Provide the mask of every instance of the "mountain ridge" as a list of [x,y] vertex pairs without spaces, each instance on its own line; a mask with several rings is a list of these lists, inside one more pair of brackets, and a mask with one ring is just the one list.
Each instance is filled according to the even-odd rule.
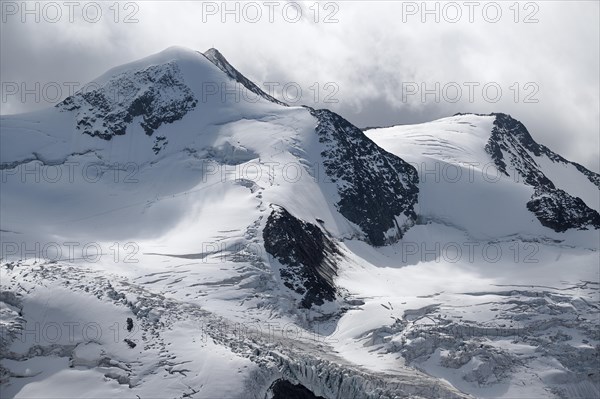
[[[594,223],[600,204],[597,176],[536,143],[522,124],[506,114],[458,115],[426,123],[363,131],[333,111],[280,104],[247,79],[216,50],[201,52],[176,47],[106,72],[90,92],[80,92],[45,111],[1,118],[0,138],[0,242],[0,339],[2,395],[80,397],[84,391],[95,397],[266,397],[298,393],[326,398],[353,397],[595,397],[600,391],[595,365],[600,349],[597,314],[599,230]],[[255,101],[221,94],[243,89],[255,92]],[[59,327],[60,338],[46,333]],[[112,97],[115,88],[129,95]]]

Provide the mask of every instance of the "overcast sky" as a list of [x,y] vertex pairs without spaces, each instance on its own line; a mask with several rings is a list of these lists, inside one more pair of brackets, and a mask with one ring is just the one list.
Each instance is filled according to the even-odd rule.
[[[83,85],[112,67],[178,45],[204,51],[211,47],[219,49],[236,68],[264,88],[268,82],[281,82],[272,94],[282,99],[282,86],[287,84],[287,100],[293,103],[330,108],[360,127],[424,122],[461,112],[505,112],[522,121],[537,141],[595,171],[599,172],[600,90],[599,40],[600,8],[597,1],[559,1],[521,2],[515,7],[513,1],[467,3],[428,2],[429,15],[419,2],[383,1],[301,2],[288,5],[284,2],[226,3],[232,13],[226,14],[222,2],[162,1],[102,2],[102,15],[97,14],[96,3],[81,1],[69,6],[60,0],[51,4],[30,2],[26,14],[21,2],[2,1],[1,47],[2,115],[21,112],[55,104],[57,84],[67,95],[71,81]],[[39,81],[41,97],[37,104],[33,95],[7,94],[24,82],[30,89]],[[295,99],[296,87],[302,88],[302,97]],[[430,91],[422,99],[423,89]]]

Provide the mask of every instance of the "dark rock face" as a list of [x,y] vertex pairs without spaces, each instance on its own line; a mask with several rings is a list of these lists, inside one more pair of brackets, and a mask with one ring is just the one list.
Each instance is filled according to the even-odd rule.
[[192,92],[184,83],[178,66],[174,63],[151,66],[143,70],[126,72],[116,76],[104,85],[93,90],[83,90],[67,98],[56,106],[62,110],[76,112],[77,129],[91,136],[109,140],[116,135],[124,135],[135,117],[142,117],[140,124],[146,134],[150,135],[163,124],[169,124],[181,119],[186,113],[195,108],[197,101]]
[[155,138],[154,145],[152,148],[155,155],[159,153],[163,148],[165,148],[168,143],[168,141],[165,136],[158,136]]
[[526,184],[535,188],[533,196],[527,204],[527,208],[534,213],[542,224],[558,232],[563,232],[571,228],[585,229],[589,227],[600,228],[600,214],[586,205],[580,198],[572,196],[555,185],[542,171],[533,157],[546,156],[554,162],[573,165],[593,183],[600,188],[600,175],[592,172],[580,165],[566,160],[546,147],[535,142],[523,124],[506,114],[493,114],[495,118],[493,131],[485,149],[491,156],[498,170],[508,176],[507,168],[511,169],[521,177]]
[[572,196],[562,190],[543,187],[541,188],[536,188],[533,198],[527,204],[527,208],[536,215],[538,219],[543,225],[552,229],[558,232],[562,232],[572,228],[585,229],[587,225],[596,228],[600,228],[600,216],[598,212],[588,207],[580,198]]
[[309,308],[314,304],[321,305],[326,301],[331,301],[335,299],[336,290],[333,279],[337,272],[335,261],[336,248],[334,243],[327,237],[319,227],[296,218],[283,208],[275,206],[266,223],[263,233],[264,244],[267,252],[285,266],[280,273],[285,286],[303,296],[301,303],[302,307]]
[[266,93],[232,66],[218,50],[212,48],[202,54],[232,79],[243,85],[247,89],[255,94],[279,105],[288,106],[288,105],[278,100]]
[[[398,157],[383,150],[364,135],[362,131],[338,115],[328,110],[310,110],[311,114],[319,120],[316,130],[320,141],[326,148],[322,153],[325,170],[330,179],[337,184],[338,192],[341,198],[337,205],[341,214],[349,220],[361,227],[371,244],[378,246],[400,239],[405,231],[416,222],[416,214],[414,208],[418,199],[418,175],[415,168]],[[396,217],[405,216],[404,225],[399,225]],[[393,235],[389,235],[390,228],[394,231]]]
[[323,397],[314,395],[315,394],[304,386],[300,384],[296,385],[286,380],[280,379],[274,382],[270,388],[270,390],[273,394],[272,399],[324,399]]

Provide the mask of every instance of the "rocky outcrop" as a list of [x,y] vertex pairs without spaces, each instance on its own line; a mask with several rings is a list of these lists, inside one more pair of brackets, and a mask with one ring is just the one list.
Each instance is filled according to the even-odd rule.
[[580,198],[572,196],[560,189],[542,186],[537,188],[532,198],[527,204],[527,208],[536,215],[541,224],[558,232],[562,232],[572,228],[582,229],[586,229],[587,227],[600,228],[600,216],[598,212],[588,207]]
[[341,199],[336,205],[343,216],[360,227],[366,235],[369,242],[377,247],[398,240],[416,220],[415,206],[418,199],[418,175],[415,168],[400,158],[385,151],[364,135],[362,131],[338,115],[328,110],[309,110],[318,120],[316,131],[319,136],[319,141],[325,145],[325,150],[321,153],[326,173],[336,185]]
[[137,116],[141,118],[140,125],[149,136],[162,125],[172,123],[183,118],[189,111],[195,108],[198,102],[190,88],[185,85],[179,68],[174,61],[163,65],[154,65],[142,70],[125,72],[115,76],[105,84],[92,90],[82,90],[64,100],[56,106],[64,111],[75,111],[76,128],[82,133],[108,140],[117,135],[124,135]]
[[232,79],[238,82],[251,92],[271,102],[284,106],[288,106],[287,104],[278,100],[266,93],[255,84],[248,79],[229,63],[223,55],[215,48],[212,48],[202,54],[211,62],[225,73]]
[[301,306],[305,308],[323,304],[327,301],[334,301],[336,294],[334,279],[338,269],[335,261],[336,247],[329,237],[316,225],[297,219],[282,207],[275,206],[267,220],[263,233],[264,244],[267,252],[280,262],[284,266],[280,271],[281,278],[285,286],[303,296]]
[[527,204],[527,208],[537,217],[541,224],[558,232],[563,232],[569,229],[577,229],[600,228],[600,214],[586,205],[584,201],[571,195],[558,187],[546,176],[536,162],[535,157],[545,156],[554,162],[573,165],[595,185],[600,187],[600,175],[592,172],[580,165],[569,161],[545,147],[535,142],[523,124],[506,114],[492,114],[495,118],[492,133],[485,148],[500,172],[510,177],[508,170],[514,171],[526,184],[535,188],[531,199]]

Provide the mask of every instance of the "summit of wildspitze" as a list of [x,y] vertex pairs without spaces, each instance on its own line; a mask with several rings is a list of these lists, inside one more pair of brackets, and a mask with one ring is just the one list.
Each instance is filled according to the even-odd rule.
[[[267,100],[277,102],[277,100],[270,98],[233,68],[216,49],[209,50],[206,55],[179,47],[172,47],[160,53],[110,71],[97,80],[98,89],[78,93],[68,98],[58,106],[61,110],[76,111],[77,129],[84,133],[109,140],[113,135],[123,135],[135,117],[139,117],[141,126],[147,135],[151,135],[159,126],[169,124],[179,120],[202,103],[201,112],[222,111],[230,106],[240,102],[239,89],[228,87],[230,78],[255,91]],[[214,69],[216,65],[225,75]]]
[[240,83],[248,90],[257,95],[277,104],[286,106],[285,103],[278,100],[266,93],[255,84],[248,79],[229,63],[223,55],[215,48],[211,48],[204,53],[207,58],[224,72],[232,79]]
[[[173,47],[155,55],[111,70],[96,81],[95,89],[78,92],[53,108],[35,114],[2,118],[2,167],[12,169],[32,162],[47,165],[66,165],[73,161],[98,165],[100,178],[95,184],[69,184],[62,187],[65,196],[83,205],[66,207],[58,203],[54,212],[32,212],[16,205],[25,186],[16,182],[3,199],[14,218],[8,219],[8,231],[22,231],[37,237],[40,232],[19,221],[34,217],[51,226],[50,216],[75,221],[64,232],[65,237],[80,234],[103,239],[126,237],[133,240],[154,240],[156,244],[170,242],[169,255],[199,256],[203,245],[220,237],[229,252],[257,244],[263,249],[261,231],[269,221],[280,221],[282,216],[303,221],[291,225],[322,232],[335,240],[358,238],[377,246],[397,241],[416,222],[417,172],[401,159],[381,149],[349,122],[330,111],[288,106],[270,97],[231,66],[216,49],[204,53]],[[219,220],[220,197],[230,198],[227,204],[246,217],[231,220],[231,233],[223,235],[220,228],[205,228],[207,212]],[[113,184],[107,171],[112,165],[135,172],[135,185]],[[56,188],[55,184],[34,185],[40,199]],[[241,89],[253,91],[256,98],[248,100],[246,96],[224,95]],[[312,295],[310,287],[290,291],[290,297]],[[310,278],[304,277],[295,285],[309,285]],[[285,210],[278,218],[268,218],[279,209]],[[83,220],[95,223],[93,231]],[[282,272],[283,281],[292,277]],[[179,242],[175,236],[187,237]],[[165,252],[153,249],[146,252]]]

